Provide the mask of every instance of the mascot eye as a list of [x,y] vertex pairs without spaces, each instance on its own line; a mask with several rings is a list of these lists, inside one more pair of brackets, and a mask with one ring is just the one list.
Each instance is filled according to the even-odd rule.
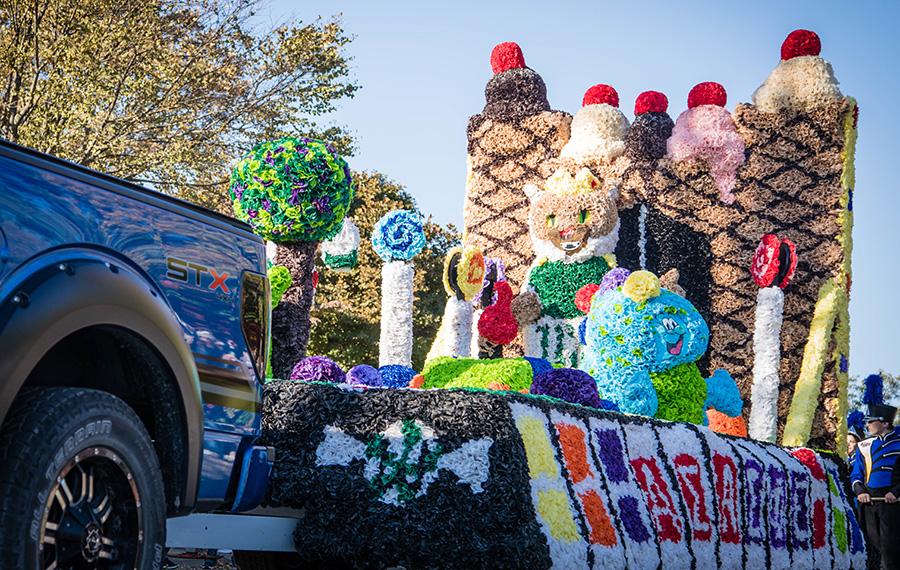
[[674,320],[670,319],[671,318],[667,318],[662,321],[665,328],[668,332],[672,332],[676,327],[677,326]]
[[556,226],[556,222],[557,222],[555,214],[551,214],[547,216],[547,226],[548,228],[552,228]]
[[590,219],[590,214],[588,210],[586,209],[582,209],[578,214],[578,223],[583,224],[588,223]]

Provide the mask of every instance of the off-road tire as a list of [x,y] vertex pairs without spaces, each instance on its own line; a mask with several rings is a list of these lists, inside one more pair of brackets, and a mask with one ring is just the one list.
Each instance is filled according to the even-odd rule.
[[137,415],[119,398],[101,391],[77,388],[30,388],[23,390],[13,403],[9,414],[0,431],[0,569],[45,570],[57,562],[57,567],[111,570],[159,570],[164,553],[165,537],[165,500],[160,469],[151,439]]

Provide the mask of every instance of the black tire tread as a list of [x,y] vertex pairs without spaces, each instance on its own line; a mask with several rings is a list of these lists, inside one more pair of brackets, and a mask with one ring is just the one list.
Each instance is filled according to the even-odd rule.
[[[14,556],[20,553],[23,545],[19,533],[10,531],[28,525],[28,504],[21,499],[22,489],[28,488],[30,481],[41,476],[40,467],[33,458],[49,452],[59,445],[59,438],[64,435],[67,428],[65,423],[55,420],[71,412],[73,402],[77,402],[79,413],[94,412],[101,414],[115,412],[122,414],[137,429],[146,432],[140,419],[128,405],[109,393],[91,389],[31,387],[22,389],[14,401],[0,431],[0,568],[16,568],[19,563]],[[162,482],[156,481],[159,488],[162,495]],[[151,453],[154,462],[157,456]],[[151,441],[148,434],[145,441]]]

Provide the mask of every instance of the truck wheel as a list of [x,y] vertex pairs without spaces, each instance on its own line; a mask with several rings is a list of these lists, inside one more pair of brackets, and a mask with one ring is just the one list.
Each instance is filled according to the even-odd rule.
[[126,570],[159,569],[165,545],[165,501],[159,464],[150,438],[139,418],[122,400],[108,393],[81,388],[31,388],[23,390],[13,403],[8,418],[0,430],[0,567],[28,570],[49,570],[59,568]]

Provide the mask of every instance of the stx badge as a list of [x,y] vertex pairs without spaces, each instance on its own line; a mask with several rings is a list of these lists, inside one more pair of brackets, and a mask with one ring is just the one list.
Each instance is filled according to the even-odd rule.
[[193,274],[193,280],[195,285],[199,287],[202,283],[202,275],[208,272],[212,277],[213,281],[209,284],[208,289],[213,290],[220,288],[226,294],[230,294],[230,290],[226,284],[229,274],[224,272],[220,274],[214,269],[198,264],[172,257],[167,257],[167,272],[166,276],[172,279],[187,283],[191,274]]

